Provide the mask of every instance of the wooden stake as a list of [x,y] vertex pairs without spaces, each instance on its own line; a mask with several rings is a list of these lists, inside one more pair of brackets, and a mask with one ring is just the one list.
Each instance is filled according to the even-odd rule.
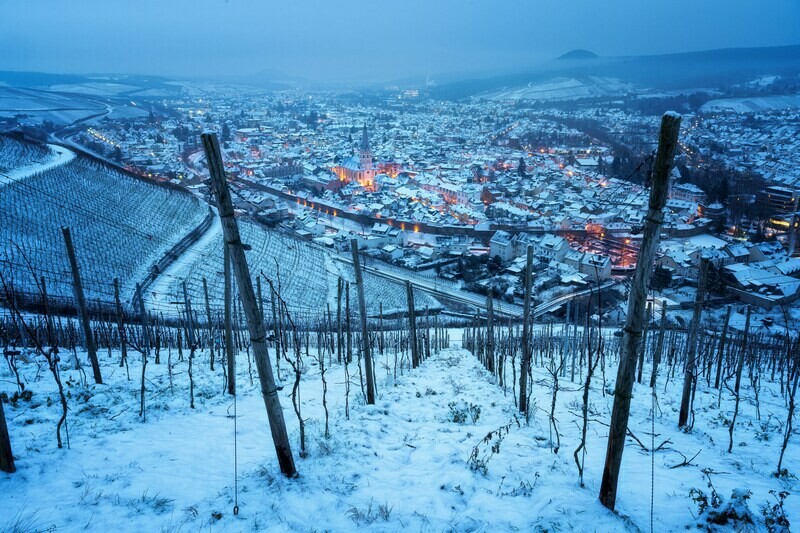
[[679,416],[678,426],[682,428],[687,425],[690,406],[691,394],[695,377],[695,372],[697,349],[700,336],[701,327],[702,306],[704,302],[709,264],[708,258],[702,258],[700,265],[698,284],[693,314],[687,347],[687,356],[684,377],[684,381]]
[[656,384],[658,366],[659,366],[663,349],[666,324],[666,314],[667,306],[666,301],[662,301],[662,307],[661,320],[659,334],[656,347],[653,356],[653,366],[650,381],[650,387],[654,388]]
[[359,260],[357,239],[353,238],[351,241],[351,249],[357,287],[361,324],[361,331],[362,347],[365,365],[365,369],[367,389],[367,404],[375,404],[375,388],[372,356],[371,358],[369,335],[367,325],[367,317],[365,301],[363,281]]
[[635,272],[631,285],[626,323],[623,333],[608,442],[599,498],[602,504],[611,510],[615,507],[618,481],[628,424],[636,358],[636,350],[642,335],[647,292],[658,243],[668,191],[668,183],[678,139],[681,116],[675,112],[668,112],[662,118],[658,149],[653,170],[653,180],[643,237]]
[[419,357],[417,337],[414,295],[413,292],[413,288],[410,282],[407,279],[405,283],[407,292],[408,311],[409,323],[409,328],[412,362],[412,367],[417,368],[420,362]]
[[231,395],[236,395],[235,355],[234,348],[234,338],[232,324],[232,279],[230,250],[226,243],[223,243],[224,254],[224,330],[228,384],[228,393]]
[[264,324],[260,318],[248,266],[234,213],[233,206],[224,170],[221,153],[216,135],[212,133],[201,136],[212,182],[212,189],[216,198],[224,235],[225,247],[230,251],[230,257],[246,316],[264,401],[269,420],[271,432],[281,472],[290,477],[296,476],[296,471],[284,418],[268,354]]
[[202,279],[205,304],[206,316],[208,327],[210,357],[210,370],[214,372],[214,361],[215,357],[214,350],[214,344],[213,325],[209,299],[207,281],[204,276]]
[[528,399],[527,389],[528,379],[528,374],[531,362],[531,328],[530,319],[532,272],[533,249],[531,245],[528,245],[527,250],[525,277],[524,300],[523,328],[522,339],[522,353],[521,368],[519,380],[519,411],[524,414],[527,413]]
[[123,367],[127,361],[127,342],[125,329],[123,319],[123,315],[119,292],[119,282],[118,278],[114,278],[115,306],[118,333],[120,337],[121,352],[120,367]]
[[717,360],[717,364],[714,388],[719,389],[721,385],[721,377],[723,358],[725,343],[726,343],[730,317],[732,312],[732,306],[728,306],[720,340]]
[[[70,230],[68,227],[63,227],[62,231],[68,255],[72,273],[73,281],[73,290],[78,309],[80,315],[80,319],[86,341],[86,345],[93,372],[94,379],[97,384],[103,383],[98,361],[95,343],[83,290],[79,269],[71,237]],[[139,298],[143,297],[140,293]]]

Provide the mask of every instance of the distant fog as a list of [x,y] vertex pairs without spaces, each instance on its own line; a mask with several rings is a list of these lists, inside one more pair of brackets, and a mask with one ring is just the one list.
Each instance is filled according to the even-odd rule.
[[136,73],[183,77],[257,77],[267,80],[298,78],[311,81],[368,82],[459,73],[471,75],[517,71],[577,48],[607,56],[656,54],[718,48],[784,45],[800,43],[800,2],[794,0],[733,1],[729,0],[677,0],[670,2],[571,0],[545,0],[525,2],[505,0],[408,0],[395,2],[359,0],[265,0],[83,0],[74,3],[61,0],[0,0],[0,70],[28,70],[61,73]]

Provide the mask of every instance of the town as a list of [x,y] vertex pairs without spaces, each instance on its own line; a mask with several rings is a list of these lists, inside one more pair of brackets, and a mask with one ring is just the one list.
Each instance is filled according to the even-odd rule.
[[[51,136],[151,180],[171,182],[210,202],[211,196],[199,134],[216,130],[221,140],[237,210],[258,223],[286,231],[337,253],[346,252],[353,237],[369,257],[424,275],[437,277],[474,292],[520,304],[527,247],[533,248],[536,295],[541,300],[628,277],[634,270],[640,241],[658,116],[650,111],[659,95],[631,93],[603,103],[579,100],[528,101],[518,95],[492,94],[459,103],[428,98],[425,88],[386,87],[369,95],[295,91],[280,93],[205,88],[201,96],[188,96],[185,91],[154,103],[127,106],[119,119],[104,118],[69,128],[51,126]],[[776,312],[800,297],[800,258],[795,257],[798,216],[800,113],[796,108],[742,109],[738,101],[701,94],[682,99],[694,111],[686,114],[673,173],[653,285],[656,299],[676,310],[692,302],[702,258],[710,260],[715,295],[722,301],[738,301]],[[4,119],[9,126],[37,131],[43,127],[41,117],[18,115]]]

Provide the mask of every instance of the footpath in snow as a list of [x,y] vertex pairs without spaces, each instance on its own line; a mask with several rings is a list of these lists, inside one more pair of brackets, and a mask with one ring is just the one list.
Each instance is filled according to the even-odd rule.
[[[233,403],[221,393],[221,366],[212,374],[207,367],[207,354],[198,354],[194,367],[196,410],[189,409],[186,361],[178,364],[173,350],[173,388],[170,392],[163,351],[161,365],[148,364],[147,422],[138,418],[139,354],[130,354],[130,382],[114,358],[103,357],[106,385],[80,385],[80,373],[65,367],[62,376],[70,396],[70,449],[56,449],[53,430],[60,411],[48,376],[29,384],[33,400],[5,406],[17,458],[17,474],[0,476],[0,490],[6,496],[0,514],[0,529],[22,524],[24,529],[93,530],[149,530],[196,529],[295,531],[323,530],[346,531],[364,527],[370,530],[455,531],[535,530],[535,526],[611,530],[622,528],[620,520],[599,505],[593,492],[577,490],[573,477],[559,476],[543,487],[541,477],[551,473],[534,471],[528,456],[550,453],[536,444],[544,438],[536,427],[516,426],[514,404],[470,354],[454,347],[434,356],[395,381],[383,361],[379,363],[378,398],[374,406],[363,405],[356,364],[350,365],[352,385],[349,398],[350,418],[345,418],[343,366],[335,364],[327,371],[331,438],[325,438],[318,367],[311,366],[301,382],[302,410],[306,425],[307,455],[301,459],[297,422],[290,399],[291,383],[285,383],[282,401],[300,477],[289,480],[280,475],[270,439],[263,401],[250,380],[244,355],[240,358],[238,413],[239,516],[233,516],[234,488]],[[469,459],[476,445],[502,425],[510,428],[495,454],[482,444],[477,455],[484,467]],[[33,382],[33,366],[24,371]]]
[[[689,497],[692,489],[708,490],[705,470],[724,499],[740,488],[753,490],[750,508],[756,514],[774,489],[790,491],[787,512],[792,522],[796,480],[771,477],[780,435],[775,421],[786,414],[779,394],[765,385],[761,395],[762,422],[758,421],[748,393],[743,398],[733,454],[727,454],[727,432],[716,394],[699,388],[695,406],[698,421],[690,434],[675,430],[680,375],[660,382],[654,436],[650,437],[652,398],[648,386],[635,386],[630,428],[645,444],[629,440],[624,457],[617,515],[607,510],[597,500],[613,396],[599,368],[590,395],[584,488],[580,486],[572,452],[578,444],[581,380],[561,379],[555,411],[561,441],[558,452],[548,419],[552,395],[552,378],[544,368],[534,367],[531,385],[532,418],[526,424],[515,408],[511,384],[519,375],[506,375],[506,392],[467,350],[453,346],[425,360],[419,368],[395,375],[394,353],[376,354],[377,398],[375,405],[365,406],[356,363],[349,365],[350,389],[346,416],[344,366],[326,363],[331,437],[325,438],[321,375],[313,353],[304,359],[300,395],[307,449],[301,454],[298,422],[291,403],[292,379],[285,361],[281,363],[281,400],[299,476],[288,480],[279,471],[255,372],[245,353],[238,355],[238,401],[223,393],[222,364],[210,372],[208,351],[197,352],[193,367],[195,410],[189,407],[188,350],[180,362],[176,350],[162,348],[160,365],[151,357],[146,369],[146,422],[139,417],[141,354],[130,349],[129,372],[118,366],[119,354],[100,352],[105,385],[86,384],[86,374],[72,369],[70,352],[62,351],[61,375],[69,400],[69,449],[55,448],[55,426],[61,411],[51,375],[34,363],[21,364],[22,377],[31,396],[4,404],[18,469],[15,474],[0,474],[0,530],[88,530],[355,531],[626,531],[650,530],[651,474],[654,478],[654,531],[680,531],[693,524],[698,505]],[[12,393],[15,381],[7,365],[0,365],[2,391]],[[793,441],[784,462],[790,472],[797,472],[798,455]],[[234,477],[234,411],[238,428],[236,454],[239,478]],[[664,444],[654,457],[643,445]],[[239,515],[232,514],[238,490]],[[172,381],[167,368],[171,356]]]

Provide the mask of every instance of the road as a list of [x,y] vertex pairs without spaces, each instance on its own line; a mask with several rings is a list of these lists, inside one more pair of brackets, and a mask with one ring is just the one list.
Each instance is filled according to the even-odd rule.
[[[486,297],[478,294],[460,289],[453,284],[436,279],[428,279],[415,275],[409,271],[401,271],[386,265],[381,265],[380,268],[373,266],[361,265],[365,271],[392,281],[402,283],[409,281],[414,288],[438,297],[466,305],[486,312]],[[534,318],[554,310],[563,304],[570,300],[608,289],[623,282],[613,279],[607,281],[598,287],[592,287],[562,295],[537,305],[533,310]],[[523,314],[523,306],[505,301],[501,299],[494,299],[494,314],[498,317],[521,318]],[[346,256],[337,254],[332,254],[333,259],[352,265],[352,260]]]

